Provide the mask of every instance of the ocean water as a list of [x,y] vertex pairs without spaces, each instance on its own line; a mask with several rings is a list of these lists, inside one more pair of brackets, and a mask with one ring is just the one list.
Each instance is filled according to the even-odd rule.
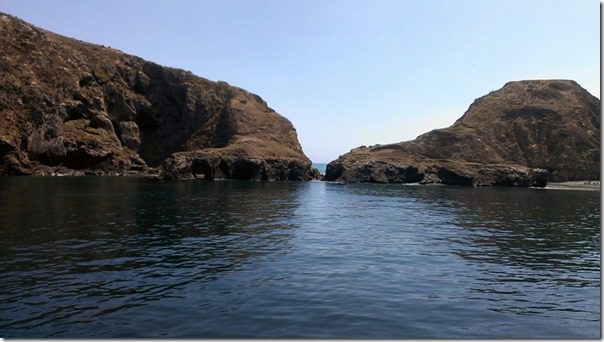
[[62,177],[56,178],[0,178],[0,337],[106,338],[114,337],[209,338],[229,337],[412,338],[600,338],[600,192],[526,189],[362,184],[341,185],[323,182],[260,182],[216,181],[166,182],[127,178]]
[[327,163],[312,163],[312,167],[315,168],[317,168],[320,172],[321,174],[325,174],[326,172]]

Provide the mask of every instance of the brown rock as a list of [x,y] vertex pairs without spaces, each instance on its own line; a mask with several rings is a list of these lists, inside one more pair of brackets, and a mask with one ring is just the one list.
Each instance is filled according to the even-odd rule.
[[310,161],[303,153],[294,128],[288,120],[271,109],[260,97],[223,82],[212,82],[183,70],[164,67],[118,51],[60,36],[35,27],[13,17],[0,13],[0,143],[0,174],[131,174],[165,166],[164,176],[173,179],[194,178],[201,160],[223,161],[213,174],[226,178],[259,179],[310,179],[313,175]]
[[545,186],[547,177],[553,181],[562,181],[600,178],[600,101],[573,81],[563,80],[536,80],[528,81],[510,82],[502,88],[476,100],[462,117],[450,127],[431,131],[411,141],[394,144],[356,148],[327,165],[326,179],[353,182],[414,182],[471,185],[490,185]]
[[140,137],[140,131],[138,126],[135,121],[121,121],[119,124],[119,131],[120,139],[123,145],[129,148],[134,151],[137,151],[141,144]]

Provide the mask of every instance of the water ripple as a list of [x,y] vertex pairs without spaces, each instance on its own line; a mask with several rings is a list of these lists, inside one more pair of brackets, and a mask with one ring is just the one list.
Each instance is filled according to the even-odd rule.
[[0,178],[0,335],[8,337],[194,337],[198,338],[239,337],[492,338],[599,337],[600,307],[600,203],[599,192],[554,192],[519,189],[393,186],[373,184],[339,185],[327,183],[149,182],[125,178],[60,178]]

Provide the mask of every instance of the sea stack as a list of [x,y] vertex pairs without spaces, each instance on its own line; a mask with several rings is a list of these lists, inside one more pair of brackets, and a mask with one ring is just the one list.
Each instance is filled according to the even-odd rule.
[[43,30],[11,16],[0,13],[0,167],[0,175],[103,174],[138,174],[160,169],[166,179],[225,178],[260,180],[306,180],[313,177],[310,160],[304,155],[293,126],[288,120],[273,110],[258,96],[223,82],[213,82],[183,70],[165,67],[113,49],[68,38]]
[[463,116],[448,128],[434,130],[419,136],[415,140],[392,144],[356,148],[328,164],[325,179],[331,181],[395,183],[437,183],[459,185],[545,186],[548,180],[557,182],[581,180],[600,180],[601,109],[599,100],[572,80],[527,80],[507,83],[501,88],[475,100]]

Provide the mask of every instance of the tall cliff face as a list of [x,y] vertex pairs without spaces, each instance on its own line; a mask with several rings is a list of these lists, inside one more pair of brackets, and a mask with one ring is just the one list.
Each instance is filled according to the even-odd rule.
[[[161,66],[116,50],[63,37],[35,27],[13,17],[0,13],[0,159],[0,174],[105,173],[135,173],[162,166],[166,178],[192,178],[196,176],[253,179],[311,179],[311,163],[302,151],[295,129],[289,121],[271,109],[260,97],[222,82],[212,82],[185,71]],[[199,163],[208,165],[201,169],[194,167]]]
[[[534,80],[508,83],[501,89],[475,100],[466,113],[450,127],[431,131],[411,141],[394,144],[355,149],[328,165],[326,178],[330,180],[396,182],[438,182],[454,184],[493,185],[531,185],[544,184],[545,174],[543,170],[547,170],[549,180],[556,181],[600,179],[600,101],[572,80]],[[405,177],[409,170],[416,170]]]

